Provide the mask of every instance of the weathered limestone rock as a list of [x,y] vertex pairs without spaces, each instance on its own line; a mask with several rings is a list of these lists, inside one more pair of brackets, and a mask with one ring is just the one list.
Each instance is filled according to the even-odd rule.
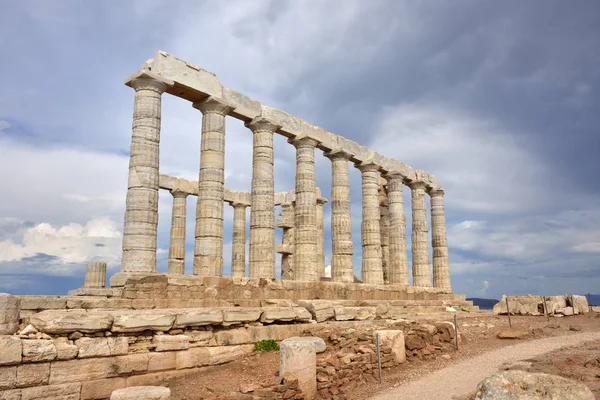
[[200,168],[195,233],[194,260],[194,274],[204,276],[222,276],[223,258],[223,215],[224,185],[225,117],[233,108],[221,100],[211,96],[193,104],[198,109],[203,113],[201,143]]
[[57,355],[57,351],[53,341],[51,340],[22,340],[23,349],[22,347],[23,361],[26,362],[32,362],[51,361],[55,359]]
[[379,340],[380,348],[384,347],[388,347],[392,349],[392,354],[394,354],[395,358],[398,363],[404,363],[406,360],[406,356],[404,335],[403,331],[399,330],[379,330],[374,332],[374,342],[376,339],[377,335],[379,335]]
[[60,338],[55,339],[55,345],[57,352],[57,360],[68,360],[77,357],[79,350],[79,348],[71,341],[66,338]]
[[295,311],[292,307],[263,307],[261,316],[260,321],[264,323],[271,323],[275,321],[293,321],[296,319],[297,315]]
[[168,273],[171,274],[182,275],[185,271],[185,260],[186,222],[186,201],[188,194],[180,190],[175,189],[170,191],[173,197],[172,214],[170,234],[170,240],[168,266]]
[[433,286],[447,289],[451,289],[448,255],[448,249],[446,233],[446,227],[443,198],[444,192],[442,188],[436,188],[428,191],[430,196],[431,210],[432,241],[433,255]]
[[[509,307],[511,315],[532,315],[534,316],[543,315],[543,301],[541,296],[509,296]],[[506,307],[506,296],[503,296],[501,300],[493,306],[493,313],[501,315],[506,315],[507,312]],[[550,301],[548,299],[547,302],[548,308],[551,309]]]
[[274,170],[273,137],[274,132],[278,130],[279,126],[262,117],[258,117],[245,124],[253,133],[253,151],[252,184],[251,191],[252,195],[250,217],[249,271],[248,276],[258,278],[276,278],[275,259],[275,225],[274,202]]
[[174,324],[174,328],[191,327],[210,325],[217,325],[223,323],[223,311],[219,309],[201,308],[196,309],[181,310],[181,311],[177,313],[176,319]]
[[403,183],[404,177],[397,173],[390,173],[385,175],[388,185],[388,203],[390,224],[389,229],[389,283],[409,286],[409,275],[408,260],[406,240],[406,219],[404,211],[403,188]]
[[163,351],[182,350],[188,349],[190,344],[190,338],[185,335],[155,335],[153,338],[153,345],[156,345],[155,351],[159,352]]
[[21,307],[21,301],[19,298],[6,293],[0,293],[0,335],[10,335],[14,333],[18,330]]
[[370,284],[383,284],[382,252],[381,247],[380,220],[379,197],[378,193],[379,187],[379,179],[378,174],[379,166],[371,162],[359,165],[358,167],[362,174],[362,216],[363,216],[361,228],[362,242],[362,282]]
[[252,308],[247,307],[243,308],[229,308],[223,309],[223,325],[230,325],[238,323],[243,323],[257,321],[261,316],[262,312],[262,308]]
[[128,352],[129,346],[127,337],[122,337],[94,338],[84,337],[74,341],[78,349],[78,358],[101,357],[105,356],[126,355]]
[[357,310],[361,307],[352,307],[336,306],[334,307],[335,319],[337,321],[343,321],[352,320],[356,318]]
[[414,286],[421,287],[432,287],[429,259],[428,232],[428,228],[426,208],[425,191],[427,185],[424,182],[416,181],[410,183],[412,204],[412,263],[413,280]]
[[16,388],[17,378],[17,366],[11,366],[9,367],[0,367],[0,390],[12,389]]
[[35,314],[30,317],[30,323],[40,331],[45,333],[54,334],[58,334],[69,333],[77,331],[87,333],[92,333],[100,331],[109,330],[112,324],[113,320],[112,316],[105,312],[94,312],[92,311],[86,312],[82,310],[69,310],[63,311],[48,310]]
[[290,141],[296,148],[296,179],[295,194],[296,198],[295,205],[295,239],[294,254],[295,280],[304,281],[317,281],[323,275],[318,266],[318,255],[317,202],[314,157],[314,152],[318,142],[305,136]]
[[114,320],[111,330],[114,332],[140,332],[145,330],[162,331],[167,331],[172,328],[176,318],[176,315],[170,311],[162,311],[158,309],[156,310],[152,310],[132,313],[130,312],[112,312]]
[[354,278],[352,258],[354,249],[352,239],[352,226],[350,192],[349,173],[349,168],[348,164],[351,154],[340,150],[336,150],[324,154],[332,161],[331,215],[332,257],[332,280],[338,282],[344,282],[349,283],[354,282]]
[[158,386],[138,386],[115,390],[110,396],[110,400],[170,400],[171,392],[169,388]]
[[556,312],[557,314],[561,314],[565,316],[570,316],[574,315],[574,308],[569,306],[570,307],[565,307],[561,309]]
[[518,370],[509,370],[500,372],[490,376],[479,383],[476,394],[475,399],[482,400],[504,400],[531,399],[566,400],[592,400],[596,398],[588,387],[581,383],[558,376],[541,373],[531,373]]
[[318,322],[322,322],[335,317],[335,312],[333,307],[333,303],[329,301],[317,300],[301,300],[297,303],[302,307],[303,307],[310,312],[313,318]]
[[40,386],[22,389],[22,395],[21,400],[54,400],[58,399],[65,400],[80,400],[81,383],[70,383],[66,384],[44,386]]
[[314,343],[306,340],[299,340],[299,338],[290,338],[281,342],[280,347],[280,368],[279,375],[282,379],[286,374],[290,374],[298,379],[298,386],[305,398],[306,399],[315,399],[317,390],[316,373],[316,356]]
[[21,392],[20,388],[15,390],[6,390],[1,392],[0,395],[0,399],[3,400],[21,400]]
[[588,313],[589,311],[589,305],[586,296],[574,295],[572,297],[574,312],[576,314],[584,313]]
[[107,264],[104,262],[89,262],[86,266],[86,272],[84,284],[84,287],[97,288],[104,288],[106,285],[106,274]]
[[174,82],[148,71],[141,71],[127,79],[126,84],[135,89],[132,138],[130,152],[129,175],[124,228],[123,233],[123,253],[121,263],[121,272],[156,272],[159,174],[159,152],[161,117],[161,95]]
[[295,313],[296,313],[296,317],[295,320],[298,321],[304,322],[308,322],[312,320],[312,315],[306,308],[302,307],[292,307]]
[[245,262],[246,248],[246,204],[238,203],[233,203],[234,213],[233,233],[232,244],[231,277],[244,277],[246,267]]
[[22,342],[18,337],[4,336],[5,337],[0,336],[0,366],[18,364],[22,361]]
[[112,392],[118,389],[126,388],[126,378],[110,378],[108,379],[102,379],[82,382],[81,393],[81,400],[97,400],[109,398]]
[[50,363],[33,363],[29,364],[23,364],[18,366],[17,371],[17,387],[24,387],[44,385],[48,384],[49,377],[50,373]]

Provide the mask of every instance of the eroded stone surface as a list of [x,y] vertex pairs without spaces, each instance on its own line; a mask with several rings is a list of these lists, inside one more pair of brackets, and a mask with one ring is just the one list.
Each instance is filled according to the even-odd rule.
[[119,389],[113,392],[110,397],[110,400],[170,400],[171,392],[169,388],[157,386],[137,386],[139,387],[134,387]]
[[0,293],[0,335],[10,335],[14,333],[18,330],[21,307],[21,301],[18,297],[5,293]]

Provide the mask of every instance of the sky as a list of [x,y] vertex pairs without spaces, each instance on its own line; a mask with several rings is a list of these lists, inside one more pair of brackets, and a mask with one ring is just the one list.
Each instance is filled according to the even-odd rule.
[[[82,285],[86,262],[107,261],[110,276],[119,270],[134,91],[122,83],[160,49],[217,74],[224,85],[412,166],[435,174],[444,192],[453,291],[470,296],[496,298],[504,295],[600,292],[600,115],[600,4],[594,0],[571,2],[548,0],[515,1],[463,0],[419,2],[400,0],[334,0],[126,1],[0,1],[0,184],[0,292],[19,294],[63,294]],[[165,94],[163,98],[160,172],[197,181],[202,115],[187,102]],[[252,136],[241,122],[227,118],[226,153],[226,188],[250,191]],[[286,191],[294,188],[295,149],[278,135],[275,140],[275,191]],[[355,273],[360,276],[361,174],[350,165]],[[161,191],[159,204],[158,269],[166,272],[172,195]],[[317,184],[325,197],[330,198],[331,162],[316,151]],[[230,271],[232,209],[225,204],[224,271]],[[195,201],[188,197],[187,272],[191,272]],[[325,205],[326,262],[331,259],[330,205]],[[405,188],[405,202],[410,236],[410,190]]]

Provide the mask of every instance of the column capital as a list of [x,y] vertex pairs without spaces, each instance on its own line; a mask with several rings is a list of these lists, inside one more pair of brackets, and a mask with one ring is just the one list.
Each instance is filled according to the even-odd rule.
[[344,159],[349,162],[350,158],[354,156],[354,154],[345,150],[338,148],[339,149],[335,149],[325,152],[324,155],[326,157],[333,161],[333,160],[338,159]]
[[324,204],[328,202],[328,199],[323,197],[318,197],[317,200],[317,204],[323,205]]
[[315,149],[319,142],[319,141],[315,139],[303,134],[304,135],[299,135],[293,138],[288,139],[288,142],[297,148],[311,148]]
[[407,181],[406,180],[406,176],[401,173],[396,171],[389,171],[382,174],[382,177],[388,181],[388,182],[392,180],[400,180],[403,182]]
[[178,189],[173,189],[169,191],[175,199],[176,198],[188,198],[186,197],[190,194],[187,192],[185,192]]
[[147,70],[142,70],[128,77],[125,81],[125,85],[132,87],[135,91],[142,90],[152,90],[160,94],[164,93],[168,88],[174,85],[174,81],[165,78],[161,76],[151,72]]
[[408,182],[408,186],[413,190],[418,189],[426,189],[428,188],[428,184],[422,181],[413,181],[409,183]]
[[443,189],[444,188],[438,187],[436,188],[429,188],[427,191],[431,198],[432,197],[443,197],[445,193]]
[[248,204],[239,202],[230,202],[232,203],[228,203],[234,208],[245,208],[249,206]]
[[355,163],[356,168],[360,170],[362,172],[378,172],[380,168],[381,167],[377,164],[371,161],[366,161],[359,163]]
[[214,113],[219,115],[224,116],[228,114],[236,108],[227,103],[223,100],[212,96],[208,96],[208,97],[193,103],[193,107],[199,110],[204,114]]
[[267,131],[274,133],[282,127],[276,124],[270,120],[261,116],[257,116],[250,121],[245,123],[245,126],[249,129],[254,133]]

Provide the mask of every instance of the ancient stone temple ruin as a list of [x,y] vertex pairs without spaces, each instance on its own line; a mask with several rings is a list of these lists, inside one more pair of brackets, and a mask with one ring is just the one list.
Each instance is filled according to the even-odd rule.
[[[444,193],[432,175],[372,151],[367,148],[222,86],[215,74],[161,51],[124,82],[134,90],[133,121],[121,267],[106,286],[106,263],[88,263],[84,285],[65,296],[12,296],[0,293],[0,336],[0,359],[0,399],[108,399],[112,390],[160,382],[251,353],[255,342],[268,339],[279,341],[295,336],[318,335],[324,323],[361,327],[359,332],[420,316],[447,315],[447,305],[460,310],[477,310],[464,296],[451,293],[443,198]],[[202,115],[199,180],[195,182],[159,173],[161,98],[167,93],[188,100]],[[224,177],[224,148],[227,118],[241,119],[253,137],[251,191],[239,192],[226,189]],[[414,356],[427,347],[427,355],[444,350],[440,343],[451,343],[455,331],[447,325],[399,328],[397,342],[403,350],[405,335],[420,335],[406,351],[406,356]],[[274,192],[274,134],[283,135],[296,150],[296,177],[294,190],[282,193]],[[158,191],[170,191],[173,201],[167,274],[157,272]],[[355,278],[349,170],[356,167],[362,175],[361,280]],[[190,195],[196,198],[193,264],[193,274],[185,275],[186,201]],[[231,277],[223,274],[224,207],[226,203],[234,209]],[[324,198],[316,185],[315,154],[331,159],[332,182],[331,199]],[[331,205],[331,277],[325,277],[324,203]],[[411,247],[413,265],[409,265],[403,187],[411,189],[412,236]],[[249,240],[246,244],[246,214],[250,213]],[[277,254],[281,256],[281,274],[278,280],[276,269]],[[276,229],[282,229],[282,243],[275,243]],[[281,206],[280,219],[275,218],[276,206]],[[431,210],[427,209],[426,195],[430,197]]]

